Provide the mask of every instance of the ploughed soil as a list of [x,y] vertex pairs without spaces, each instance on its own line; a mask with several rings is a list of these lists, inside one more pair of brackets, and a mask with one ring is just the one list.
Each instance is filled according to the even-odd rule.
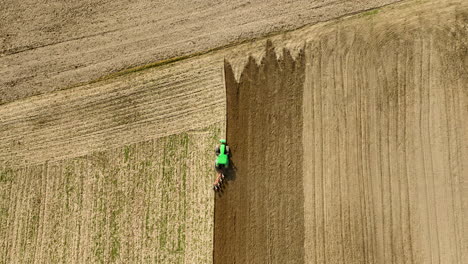
[[215,198],[214,263],[465,263],[468,255],[468,172],[468,126],[466,120],[468,105],[467,89],[468,77],[468,3],[464,1],[428,1],[408,3],[369,12],[351,18],[291,33],[305,38],[303,51],[295,62],[285,51],[279,60],[268,43],[266,55],[259,65],[253,58],[249,60],[238,81],[234,80],[229,63],[225,67],[227,98],[227,138],[233,153],[232,160],[237,169],[231,175],[224,192]]
[[459,1],[428,1],[422,4],[409,5],[372,13],[331,26],[315,35],[305,48],[306,60],[303,112],[304,181],[305,263],[465,263],[468,258],[468,141],[468,55],[468,3]]
[[271,44],[267,42],[266,55],[259,64],[251,57],[241,75],[239,83],[236,81],[229,62],[225,63],[225,72],[227,95],[227,139],[232,151],[233,170],[225,175],[228,179],[224,191],[215,197],[214,256],[214,263],[302,263],[304,258],[304,227],[302,171],[302,93],[304,78],[304,54],[300,53],[295,61],[286,50],[278,60]]

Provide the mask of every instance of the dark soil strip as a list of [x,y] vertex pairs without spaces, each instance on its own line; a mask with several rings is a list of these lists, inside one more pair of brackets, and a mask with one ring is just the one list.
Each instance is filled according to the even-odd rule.
[[231,65],[225,62],[225,73],[227,93],[227,139],[232,151],[232,161],[236,169],[227,174],[228,180],[223,192],[216,196],[215,204],[214,251],[214,263],[304,263],[304,215],[303,206],[304,200],[302,178],[302,99],[305,68],[305,58],[302,52],[295,61],[288,51],[284,49],[282,58],[277,59],[272,43],[268,42],[266,46],[266,55],[259,66],[252,57],[243,70],[239,83],[235,80]]

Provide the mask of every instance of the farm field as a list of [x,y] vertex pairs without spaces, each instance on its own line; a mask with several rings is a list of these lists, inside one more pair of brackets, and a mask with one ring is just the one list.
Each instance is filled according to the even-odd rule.
[[339,0],[257,1],[238,0],[226,1],[189,0],[185,1],[160,1],[146,0],[129,2],[124,0],[87,0],[76,2],[71,1],[51,0],[39,2],[32,0],[20,1],[6,0],[1,3],[0,26],[0,104],[32,96],[65,89],[81,85],[119,71],[176,57],[183,58],[233,44],[258,38],[271,33],[295,29],[305,25],[329,20],[349,14],[392,3],[399,0],[362,0],[355,2]]
[[347,23],[339,24],[319,34],[316,40],[307,44],[303,110],[305,239],[306,261],[312,263],[464,263],[468,257],[468,134],[468,56],[468,4],[431,4],[427,3],[404,9],[396,9],[368,15]]
[[[126,75],[54,94],[35,97],[7,104],[0,109],[2,120],[0,128],[2,152],[0,160],[1,168],[1,201],[0,262],[47,262],[106,263],[113,262],[208,263],[212,260],[214,196],[212,190],[214,148],[218,138],[224,134],[224,90],[222,81],[222,69],[205,58],[134,72]],[[200,64],[205,66],[196,72],[186,71]]]
[[21,262],[62,263],[206,263],[211,261],[213,230],[213,209],[211,184],[212,166],[212,151],[221,133],[220,125],[216,124],[207,128],[192,131],[95,153],[78,158],[12,169],[3,168],[0,180],[0,233],[1,263]]
[[[250,59],[237,82],[230,64],[226,64],[227,110],[227,137],[232,151],[232,160],[236,169],[224,192],[216,197],[215,206],[215,238],[214,259],[215,263],[289,263],[304,263],[304,229],[302,171],[302,148],[301,144],[302,128],[302,88],[304,81],[305,62],[303,53],[299,54],[295,62],[286,49],[282,55],[282,59],[278,60],[272,44],[268,41],[265,55],[259,66],[254,59]],[[229,180],[231,175],[226,175]]]
[[267,42],[266,55],[260,59],[250,58],[237,79],[228,61],[225,71],[227,92],[227,135],[233,154],[232,160],[237,168],[235,178],[215,201],[215,263],[372,263],[463,263],[468,256],[468,184],[468,127],[467,122],[468,96],[468,4],[459,2],[439,3],[429,1],[419,4],[397,5],[361,14],[348,19],[297,31],[291,34],[306,36],[302,51],[291,57],[288,50],[275,49]]
[[[82,38],[67,40],[68,35],[44,35],[24,51],[20,39],[11,38],[0,61],[14,64],[16,68],[5,68],[0,83],[9,82],[13,86],[0,85],[0,199],[0,263],[313,263],[461,263],[468,258],[468,124],[465,120],[468,113],[468,3],[460,0],[444,1],[405,1],[369,11],[365,1],[354,9],[339,9],[317,20],[314,15],[302,21],[328,21],[260,38],[276,30],[244,29],[227,36],[209,36],[191,49],[178,44],[160,54],[153,53],[158,47],[139,53],[156,35],[141,39],[144,30],[163,22],[150,22],[139,30],[118,30],[88,38],[85,31],[78,31]],[[228,181],[221,194],[212,192],[214,149],[220,137],[226,137],[231,148],[235,171],[227,175]],[[81,52],[67,54],[57,47],[97,45],[114,33],[136,39],[114,49],[114,42],[103,46],[103,58],[84,53],[82,64],[74,70],[68,63]],[[280,30],[294,29],[301,23],[280,24],[273,12],[272,18],[261,23],[278,23]],[[53,51],[58,55],[39,60],[31,59]],[[217,10],[215,6],[197,20],[206,22],[206,16]],[[24,79],[19,75],[43,69]],[[293,7],[287,15],[297,17]],[[244,5],[237,12],[250,9]]]

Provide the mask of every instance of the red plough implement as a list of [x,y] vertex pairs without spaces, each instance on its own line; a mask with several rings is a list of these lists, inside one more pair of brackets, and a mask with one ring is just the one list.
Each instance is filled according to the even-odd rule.
[[213,189],[216,191],[220,191],[221,190],[224,179],[224,174],[222,173],[218,173],[215,181],[213,185]]

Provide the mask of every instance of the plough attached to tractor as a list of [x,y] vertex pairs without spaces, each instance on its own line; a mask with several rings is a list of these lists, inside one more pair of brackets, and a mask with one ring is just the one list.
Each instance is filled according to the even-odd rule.
[[217,176],[213,186],[214,191],[220,191],[223,187],[223,183],[225,179],[225,174],[227,170],[229,167],[229,163],[230,151],[225,139],[221,139],[220,141],[220,145],[217,147],[215,151],[216,155],[215,168],[217,172]]

